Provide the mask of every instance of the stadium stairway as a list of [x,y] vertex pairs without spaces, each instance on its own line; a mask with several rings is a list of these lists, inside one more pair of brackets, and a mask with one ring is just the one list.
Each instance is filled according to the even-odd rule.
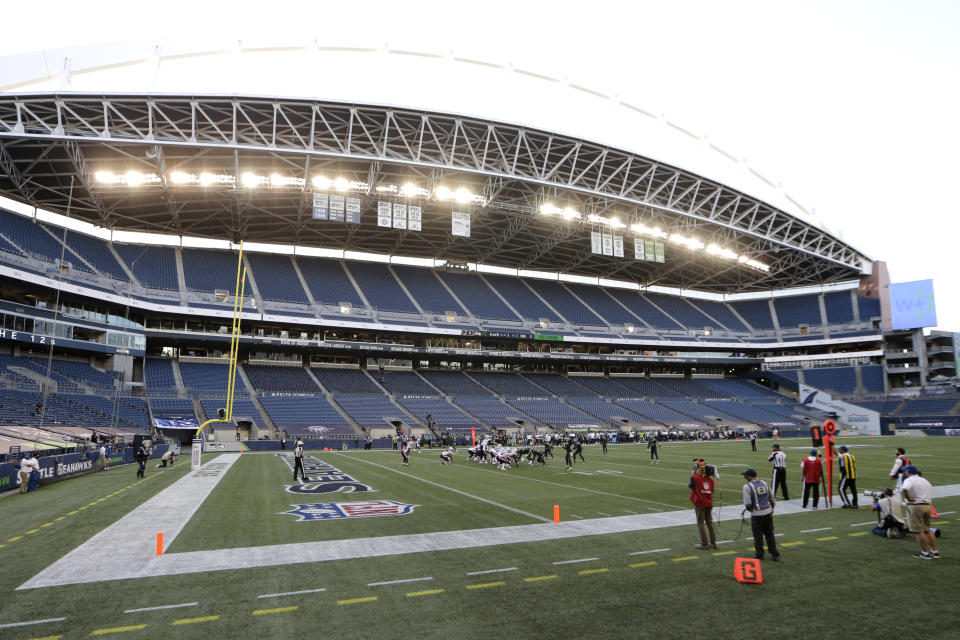
[[177,396],[180,397],[185,397],[186,390],[179,364],[179,360],[174,358],[171,362],[174,380],[176,384]]
[[[252,265],[250,264],[248,254],[243,254],[243,264],[246,270],[246,274],[247,282],[246,286],[245,297],[251,295],[255,298],[257,307],[256,308],[261,310],[266,308],[258,286],[256,282],[256,277]],[[229,293],[233,294],[236,292],[231,292]]]
[[315,375],[309,366],[304,366],[309,376],[319,389],[321,389],[325,397],[332,407],[339,413],[355,432],[359,435],[364,433],[360,426],[335,400],[333,392],[325,387]]

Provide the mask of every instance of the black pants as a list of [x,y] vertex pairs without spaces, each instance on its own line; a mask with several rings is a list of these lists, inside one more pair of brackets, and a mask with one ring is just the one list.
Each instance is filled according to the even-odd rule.
[[773,471],[773,485],[772,492],[775,496],[778,488],[781,488],[783,500],[789,500],[786,479],[786,468],[775,468]]
[[605,456],[607,453],[607,443],[604,441],[601,442],[602,446],[602,451]]
[[779,553],[776,546],[774,530],[773,517],[772,513],[761,516],[751,516],[751,526],[754,538],[755,552],[756,558],[761,559],[764,557],[764,540],[766,540],[766,545],[773,558],[779,558]]
[[145,477],[144,473],[146,464],[146,461],[137,460],[138,469],[136,477],[143,478]]
[[[858,506],[858,498],[855,478],[849,478],[845,477],[842,477],[838,486],[838,492],[843,503],[846,505]],[[852,494],[852,502],[847,496],[846,491],[850,490]]]
[[565,462],[567,467],[572,467],[574,463],[570,450],[566,450],[565,458]]
[[655,459],[659,460],[658,449],[657,447],[654,447],[650,448],[650,457],[651,461]]
[[805,482],[803,488],[802,507],[806,508],[808,504],[808,498],[812,490],[813,498],[813,507],[817,508],[819,504],[820,488],[819,483],[809,483]]
[[751,440],[752,451],[757,451],[758,449],[756,440]]
[[303,459],[299,457],[295,457],[294,480],[298,479],[297,478],[298,471],[299,469],[300,477],[305,481],[305,474],[303,464]]

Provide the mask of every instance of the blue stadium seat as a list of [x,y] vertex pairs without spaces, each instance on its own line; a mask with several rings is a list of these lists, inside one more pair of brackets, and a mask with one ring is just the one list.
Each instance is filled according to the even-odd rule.
[[469,273],[437,272],[437,276],[444,281],[466,307],[471,314],[479,318],[515,321],[520,319],[496,294],[478,274]]
[[354,307],[361,308],[365,306],[346,272],[341,261],[309,257],[297,256],[296,261],[315,301],[320,304],[337,305],[343,302],[348,302]]
[[490,392],[478,384],[462,372],[452,371],[439,371],[421,370],[420,374],[434,386],[441,390],[444,393],[450,395],[474,395],[489,396]]
[[446,311],[454,311],[461,315],[467,313],[448,292],[430,269],[401,265],[393,265],[393,271],[425,312],[430,313],[442,314]]
[[325,388],[336,393],[359,393],[382,394],[382,391],[364,371],[352,368],[324,367],[312,367],[311,371]]
[[[232,294],[236,290],[237,278],[237,256],[234,252],[205,250],[182,248],[181,253],[186,288],[206,292],[213,292],[217,290],[225,290]],[[246,290],[248,294],[252,293],[249,284]]]
[[609,323],[617,327],[621,327],[626,324],[640,325],[639,320],[622,305],[609,295],[606,290],[597,287],[574,283],[565,283],[563,284],[588,305],[592,311],[598,314]]
[[[698,308],[715,320],[728,330],[736,332],[744,332],[750,330],[733,313],[724,303],[707,300],[697,299],[692,299],[687,302]],[[710,326],[716,326],[712,322]]]
[[794,327],[804,324],[811,326],[819,326],[823,324],[821,317],[818,294],[798,296],[782,297],[774,298],[774,304],[779,324],[782,328]]
[[[426,395],[433,396],[438,395],[438,391],[434,388],[416,373],[411,371],[386,371],[383,376],[383,384],[392,394],[420,395]],[[381,380],[379,374],[371,371],[371,375],[375,376],[379,382]]]
[[605,326],[604,321],[592,310],[576,299],[563,285],[558,282],[547,280],[536,280],[530,279],[525,282],[563,317],[570,323],[582,326]]
[[827,315],[827,319],[830,324],[840,324],[853,322],[854,317],[850,291],[826,292],[823,297]]
[[347,267],[370,304],[378,310],[412,313],[420,313],[409,297],[403,290],[386,265],[381,263],[359,262],[350,262]]
[[700,330],[706,327],[713,327],[717,324],[682,297],[665,295],[651,292],[647,292],[643,296],[657,306],[686,328]]
[[821,390],[830,391],[841,394],[853,394],[857,388],[855,367],[836,367],[834,368],[807,369],[802,372],[806,384]]
[[658,329],[673,330],[678,330],[686,328],[670,318],[637,292],[624,290],[608,289],[607,292],[650,326]]
[[336,394],[334,398],[336,403],[362,428],[381,428],[393,426],[386,419],[400,419],[414,426],[415,422],[412,417],[392,403],[387,397],[382,394],[375,395],[371,394]]
[[884,369],[882,365],[867,365],[861,367],[861,376],[864,389],[869,394],[881,394],[885,392],[884,377]]
[[525,281],[519,278],[488,274],[483,274],[486,280],[504,299],[508,300],[513,307],[525,320],[537,321],[544,317],[551,322],[562,322],[561,318],[555,313],[526,286]]
[[477,372],[469,372],[470,377],[496,394],[502,395],[542,397],[549,395],[541,388],[517,374],[509,373]]
[[312,393],[320,393],[320,389],[302,366],[284,365],[248,364],[243,367],[249,381],[257,391]]
[[284,255],[253,253],[247,253],[246,257],[253,271],[260,295],[264,300],[307,305],[309,301],[294,267],[290,256]]
[[773,330],[774,326],[772,317],[767,299],[759,299],[757,300],[745,300],[728,303],[755,329],[762,330]]
[[535,421],[521,411],[502,402],[497,397],[488,396],[458,396],[453,399],[454,403],[493,428],[514,427],[518,425],[511,418],[523,420],[524,422],[536,425]]
[[179,291],[179,286],[177,277],[175,249],[168,247],[134,245],[114,243],[114,248],[143,287],[173,291]]
[[577,383],[577,378],[569,377],[557,374],[543,373],[524,373],[523,377],[554,395],[564,397],[564,396],[585,397],[591,396],[596,397],[597,393],[591,393],[591,390],[584,386]]
[[124,282],[130,282],[129,277],[110,250],[108,243],[102,239],[71,231],[67,231],[67,246],[89,263],[103,275]]
[[881,316],[881,312],[880,303],[878,299],[857,296],[860,319],[863,322],[868,322]]

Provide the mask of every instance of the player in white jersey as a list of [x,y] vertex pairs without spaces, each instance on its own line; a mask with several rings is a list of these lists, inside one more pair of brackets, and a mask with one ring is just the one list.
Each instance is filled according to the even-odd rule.
[[455,451],[453,447],[450,446],[440,454],[442,464],[446,465],[448,462],[451,463],[453,462],[453,455]]

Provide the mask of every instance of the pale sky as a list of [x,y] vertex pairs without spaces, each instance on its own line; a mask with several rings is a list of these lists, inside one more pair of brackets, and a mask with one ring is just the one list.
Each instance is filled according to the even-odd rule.
[[716,142],[775,182],[861,251],[887,262],[894,282],[934,278],[940,330],[960,330],[960,285],[955,284],[956,240],[960,226],[960,207],[953,188],[960,171],[960,39],[960,1],[665,2],[385,2],[236,2],[232,4],[172,1],[159,3],[109,2],[46,2],[30,13],[31,29],[8,29],[0,41],[0,55],[86,44],[170,37],[265,38],[336,38],[338,45],[353,41],[468,54],[558,71],[610,93],[637,96],[637,105]]

